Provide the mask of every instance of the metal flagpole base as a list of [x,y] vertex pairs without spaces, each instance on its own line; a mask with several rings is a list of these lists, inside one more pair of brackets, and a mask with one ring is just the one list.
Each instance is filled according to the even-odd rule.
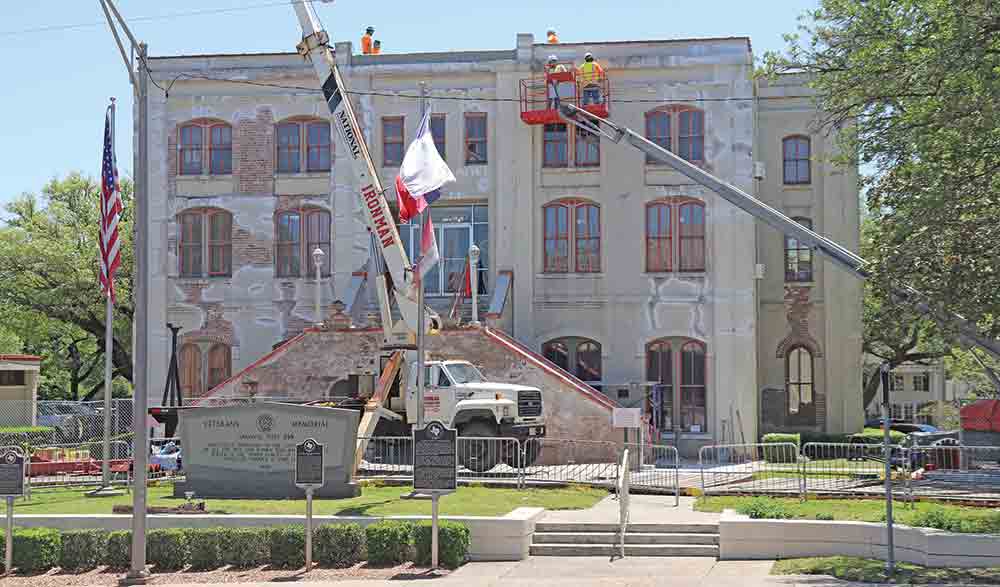
[[125,495],[125,491],[113,486],[103,486],[84,494],[88,497],[111,497]]
[[127,575],[119,580],[118,584],[123,587],[138,585],[145,585],[149,582],[150,576],[149,571],[144,571],[137,573],[130,571]]

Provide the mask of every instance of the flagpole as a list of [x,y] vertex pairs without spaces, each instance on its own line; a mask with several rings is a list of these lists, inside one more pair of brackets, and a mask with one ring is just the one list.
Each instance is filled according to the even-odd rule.
[[[416,363],[417,373],[417,429],[422,429],[424,425],[425,415],[424,396],[426,384],[424,362],[425,313],[424,286],[420,268],[415,267],[415,278],[418,290],[417,300],[418,304],[417,359]],[[420,81],[420,98],[421,121],[426,113],[427,106],[426,101],[426,82]],[[425,236],[422,231],[426,228],[420,217],[421,227],[421,243]],[[430,214],[429,209],[423,213]]]
[[[104,428],[102,462],[102,488],[111,488],[110,472],[111,444],[110,440],[112,432],[111,424],[112,400],[113,343],[113,310],[111,274],[107,277],[106,307],[105,354],[104,393]],[[110,121],[111,149],[115,154],[115,134],[116,112],[115,98],[112,97],[110,107],[111,112]],[[102,206],[107,206],[108,202],[102,199]]]

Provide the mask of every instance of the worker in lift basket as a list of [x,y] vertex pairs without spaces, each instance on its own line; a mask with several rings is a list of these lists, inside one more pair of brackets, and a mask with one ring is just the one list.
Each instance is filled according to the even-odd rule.
[[553,27],[547,30],[547,40],[548,44],[558,44],[559,40],[556,32]]
[[379,40],[375,40],[373,45],[372,52],[373,55],[377,55],[381,53],[381,41]]
[[558,109],[560,96],[565,97],[572,97],[572,83],[557,80],[552,78],[552,74],[565,73],[568,71],[565,65],[559,63],[556,55],[551,55],[548,59],[546,67],[547,81],[548,105],[548,109]]
[[592,53],[588,52],[585,55],[585,61],[578,69],[578,77],[579,83],[582,88],[582,104],[585,106],[589,104],[598,104],[602,103],[600,84],[604,77],[605,73],[600,64],[596,61]]
[[369,55],[373,53],[373,36],[375,31],[374,27],[369,26],[361,39],[362,54]]

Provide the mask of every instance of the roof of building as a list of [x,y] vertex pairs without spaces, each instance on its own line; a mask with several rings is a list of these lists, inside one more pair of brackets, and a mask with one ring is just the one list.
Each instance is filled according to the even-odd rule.
[[42,357],[33,355],[15,354],[0,354],[0,361],[21,361],[40,362],[42,359]]

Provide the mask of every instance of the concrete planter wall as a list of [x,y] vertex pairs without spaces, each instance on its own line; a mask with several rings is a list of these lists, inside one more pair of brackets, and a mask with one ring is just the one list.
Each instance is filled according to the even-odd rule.
[[[502,517],[442,516],[443,520],[458,522],[466,525],[470,530],[470,545],[469,558],[474,561],[515,561],[527,558],[536,522],[544,512],[544,508],[519,508]],[[305,521],[304,516],[284,515],[150,515],[147,519],[149,528],[193,528],[273,526],[295,524],[302,525]],[[126,530],[131,528],[131,515],[15,515],[15,527],[43,527],[63,530],[90,529]],[[385,519],[419,521],[430,520],[429,516],[352,517],[340,516],[314,516],[314,524],[355,523],[365,526]]]
[[[885,560],[887,556],[887,534],[884,524],[860,522],[836,522],[801,520],[754,520],[727,509],[720,518],[720,560],[782,559],[829,556],[852,556]],[[896,560],[931,567],[989,567],[1000,566],[1000,535],[957,534],[937,530],[896,525],[894,532]]]

